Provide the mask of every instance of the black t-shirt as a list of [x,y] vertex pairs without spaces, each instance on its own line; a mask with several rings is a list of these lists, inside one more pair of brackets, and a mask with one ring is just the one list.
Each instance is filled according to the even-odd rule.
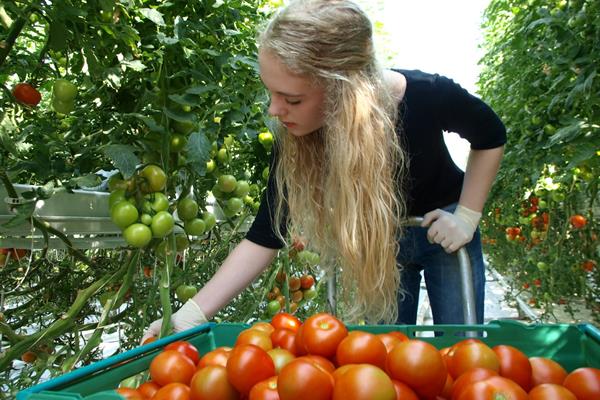
[[[406,189],[408,213],[414,216],[421,216],[427,212],[457,202],[461,192],[464,174],[453,161],[444,141],[443,131],[456,132],[470,143],[472,149],[479,150],[496,148],[506,143],[506,131],[504,125],[492,109],[480,99],[472,95],[450,79],[436,74],[430,74],[417,70],[398,70],[407,80],[404,97],[399,107],[397,129],[401,143],[409,158],[407,185]],[[280,248],[284,245],[275,235],[273,228],[275,182],[271,175],[257,215],[246,236],[248,240],[268,248]]]

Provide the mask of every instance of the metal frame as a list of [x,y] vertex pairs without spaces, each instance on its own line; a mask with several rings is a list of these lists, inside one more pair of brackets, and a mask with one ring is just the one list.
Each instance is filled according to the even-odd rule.
[[[465,324],[473,325],[477,324],[474,289],[472,278],[472,268],[467,250],[463,247],[456,252],[459,263],[459,271],[461,279],[461,290],[463,302],[463,313]],[[327,285],[327,297],[329,312],[336,316],[337,306],[337,289],[336,285],[337,277],[337,272],[336,270],[328,280]],[[409,217],[405,223],[408,226],[417,227],[421,225],[424,217]]]

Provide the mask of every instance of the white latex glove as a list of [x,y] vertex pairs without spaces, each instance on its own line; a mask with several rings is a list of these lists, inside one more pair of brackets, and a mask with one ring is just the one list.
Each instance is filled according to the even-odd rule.
[[[208,322],[206,317],[198,304],[190,298],[178,311],[172,314],[171,319],[171,324],[173,329],[173,333],[175,333],[187,330],[204,323]],[[144,335],[142,339],[142,343],[147,339],[154,336],[158,336],[160,332],[162,324],[162,318],[151,323]]]
[[427,237],[430,243],[437,243],[441,245],[447,253],[452,253],[471,241],[476,230],[482,214],[460,205],[459,204],[453,214],[440,209],[433,210],[425,215],[421,227],[429,227],[427,233]]

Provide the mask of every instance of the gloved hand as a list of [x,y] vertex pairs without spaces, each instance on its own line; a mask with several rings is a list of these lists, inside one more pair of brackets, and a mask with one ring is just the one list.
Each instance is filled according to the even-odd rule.
[[[206,317],[197,303],[190,298],[178,311],[172,314],[171,319],[171,323],[174,333],[180,332],[194,327],[204,323],[208,322]],[[162,318],[151,323],[144,335],[142,339],[142,343],[147,339],[154,336],[158,336],[160,332],[162,324]]]
[[453,214],[452,213],[439,209],[434,210],[426,214],[421,225],[423,227],[430,227],[427,232],[427,237],[430,243],[437,243],[441,245],[447,253],[452,253],[471,241],[476,230],[482,214],[460,205],[459,204]]

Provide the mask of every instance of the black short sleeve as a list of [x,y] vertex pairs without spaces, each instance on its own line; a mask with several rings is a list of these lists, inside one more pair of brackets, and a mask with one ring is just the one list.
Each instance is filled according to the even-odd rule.
[[[269,180],[266,188],[261,197],[261,201],[259,209],[255,218],[245,237],[252,242],[268,248],[277,249],[284,247],[285,243],[280,240],[275,231],[275,216],[276,194],[277,192],[275,179],[273,171],[277,161],[275,146],[271,157]],[[285,238],[286,231],[285,226],[282,226],[281,232]]]

